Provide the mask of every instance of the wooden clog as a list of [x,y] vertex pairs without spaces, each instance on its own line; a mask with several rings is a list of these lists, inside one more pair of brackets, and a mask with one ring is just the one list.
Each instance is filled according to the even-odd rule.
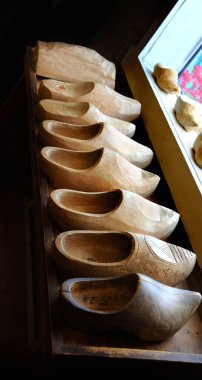
[[62,307],[62,311],[65,321],[70,325],[79,330],[94,333],[99,333],[115,331],[127,333],[132,337],[136,337],[144,341],[161,341],[176,333],[189,319],[198,307],[201,301],[201,294],[197,292],[175,288],[163,284],[147,276],[138,273],[119,277],[111,278],[73,278],[63,282],[60,291]]
[[179,94],[181,90],[178,84],[178,73],[177,71],[159,63],[158,63],[154,66],[154,70],[153,74],[159,87],[165,92],[171,94]]
[[119,154],[106,148],[102,148],[89,152],[74,151],[56,147],[43,147],[40,156],[40,165],[42,169],[48,177],[54,188],[66,188],[84,191],[102,191],[115,189],[120,187],[127,190],[135,192],[145,197],[151,195],[158,185],[160,178],[159,176],[138,167],[132,164]]
[[120,154],[130,162],[143,169],[151,163],[153,156],[153,151],[149,148],[129,138],[118,131],[117,129],[106,123],[100,123],[84,126],[74,125],[50,120],[46,120],[39,125],[39,135],[41,140],[44,144],[73,150],[86,151],[94,150],[103,147],[110,149]]
[[127,231],[148,235],[163,239],[169,236],[175,228],[179,220],[179,214],[173,210],[157,204],[146,199],[135,193],[120,189],[106,192],[83,192],[65,189],[58,189],[51,191],[49,199],[49,210],[51,216],[63,231],[76,229],[93,230],[100,230]]
[[42,80],[40,84],[39,91],[39,95],[42,100],[48,98],[61,101],[67,102],[73,102],[77,101],[82,102],[89,102],[96,106],[100,111],[109,116],[123,120],[131,121],[137,118],[140,114],[141,108],[141,104],[136,100],[132,98],[124,96],[107,86],[101,83],[91,82],[85,82],[67,83],[49,79],[51,80]]
[[73,231],[66,231],[58,235],[55,240],[55,248],[52,255],[54,261],[66,278],[75,277],[112,277],[132,273],[142,273],[156,280],[168,285],[173,286],[186,279],[193,269],[196,261],[196,255],[192,252],[188,250],[153,237],[151,236],[127,232],[105,231],[88,231],[77,230]]
[[116,70],[115,64],[111,62],[92,49],[82,46],[58,42],[53,42],[37,41],[34,49],[36,68],[36,74],[43,77],[70,82],[85,81],[93,81],[102,83],[112,88],[115,88]]
[[201,168],[202,168],[202,132],[200,132],[196,138],[193,145],[194,156],[196,164]]
[[178,95],[175,105],[174,110],[176,118],[180,125],[187,131],[194,130],[198,132],[202,131],[202,105],[197,101],[188,97],[188,96],[184,95],[180,95],[179,97]]
[[111,125],[127,136],[132,137],[134,133],[136,128],[134,124],[129,122],[110,117],[101,112],[97,107],[90,103],[86,102],[63,102],[55,100],[49,99],[44,99],[39,101],[37,107],[37,115],[41,121],[51,119],[63,122],[81,125],[86,125],[99,122],[105,122]]

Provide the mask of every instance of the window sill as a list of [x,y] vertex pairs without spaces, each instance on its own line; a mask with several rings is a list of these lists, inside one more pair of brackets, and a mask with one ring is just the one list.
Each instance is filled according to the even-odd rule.
[[194,251],[197,255],[199,264],[202,268],[202,241],[201,237],[202,217],[202,170],[195,163],[192,150],[192,144],[197,135],[195,131],[186,132],[177,122],[173,111],[176,99],[176,95],[169,95],[160,90],[156,84],[150,68],[138,57],[138,54],[133,45],[122,62],[122,67],[134,98],[140,101],[142,106],[141,113],[146,129],[167,182],[177,209],[180,214],[181,218]]

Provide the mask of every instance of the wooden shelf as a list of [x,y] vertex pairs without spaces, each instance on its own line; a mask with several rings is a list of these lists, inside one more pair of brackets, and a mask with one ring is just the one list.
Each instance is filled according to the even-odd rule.
[[[200,316],[197,311],[181,330],[167,340],[159,343],[151,344],[146,344],[122,335],[116,334],[98,336],[84,333],[74,330],[65,324],[61,315],[59,293],[61,282],[60,276],[50,257],[55,235],[58,231],[50,219],[47,210],[47,205],[49,194],[49,184],[47,179],[40,170],[38,164],[38,151],[40,148],[37,138],[38,132],[38,122],[35,116],[35,106],[37,99],[37,78],[32,66],[31,51],[28,47],[25,62],[25,68],[28,93],[28,99],[30,118],[30,127],[31,150],[30,154],[32,159],[33,197],[35,218],[35,222],[33,228],[33,239],[36,243],[33,249],[33,255],[36,283],[35,288],[38,294],[37,311],[36,309],[38,332],[38,338],[43,354],[48,355],[52,358],[62,358],[67,361],[71,358],[86,358],[86,360],[103,358],[107,359],[132,359],[134,364],[138,362],[146,361],[151,363],[155,362],[164,365],[173,363],[182,366],[186,363],[194,365],[202,363],[202,329]],[[175,207],[167,185],[162,177],[162,182],[160,187],[154,195],[154,200],[162,202],[167,206]],[[180,222],[169,241],[173,241],[182,246],[188,245],[189,241],[184,230],[182,223]],[[194,279],[198,276],[198,268],[195,268],[192,275],[193,278],[191,286],[193,290],[195,281],[199,285]],[[189,284],[186,282],[179,287],[190,288]],[[157,164],[156,168],[161,170],[158,166],[158,162],[154,159],[153,165]],[[142,137],[146,134],[144,130]],[[145,137],[148,139],[147,132]]]

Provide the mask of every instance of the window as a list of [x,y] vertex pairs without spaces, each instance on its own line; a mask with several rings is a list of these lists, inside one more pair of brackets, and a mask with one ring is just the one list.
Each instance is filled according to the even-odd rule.
[[202,39],[202,24],[201,20],[202,10],[202,0],[179,0],[164,21],[140,53],[139,57],[144,63],[151,68],[153,68],[157,60],[164,63],[180,72],[190,59],[200,47]]
[[[195,163],[193,157],[192,146],[196,136],[196,132],[188,133],[177,123],[173,112],[177,96],[164,94],[157,86],[152,75],[155,64],[160,62],[178,71],[178,73],[186,67],[185,72],[180,78],[182,84],[184,75],[186,76],[188,69],[191,77],[190,65],[194,63],[190,57],[193,57],[201,63],[201,56],[202,24],[201,20],[202,10],[202,0],[179,0],[172,10],[158,29],[142,50],[138,56],[140,62],[159,102],[174,134],[185,160],[191,171],[194,178],[197,183],[202,195],[202,170]],[[182,93],[190,86],[189,90],[194,91],[196,88],[191,81],[186,81],[183,85]]]
[[[178,71],[181,82],[184,74],[193,62],[189,57],[194,57],[198,60],[198,52],[201,52],[200,48],[202,37],[202,24],[201,20],[202,10],[202,0],[179,0],[163,22],[147,43],[143,47],[142,42],[136,47],[132,46],[122,62],[122,66],[134,97],[140,101],[142,105],[142,117],[149,136],[172,194],[174,200],[193,248],[198,256],[198,261],[202,266],[202,238],[200,240],[202,224],[202,169],[198,167],[194,160],[192,148],[194,142],[197,135],[196,131],[186,131],[178,123],[175,117],[174,108],[177,99],[177,95],[172,94],[167,94],[158,88],[153,76],[154,67],[156,63],[162,63]],[[191,84],[188,80],[183,90],[184,92],[187,87],[191,89]]]
[[199,50],[192,56],[190,60],[185,67],[186,68],[183,68],[179,74],[179,85],[182,91],[182,93],[188,96],[193,99],[197,100],[198,102],[202,103],[202,46],[200,46]]

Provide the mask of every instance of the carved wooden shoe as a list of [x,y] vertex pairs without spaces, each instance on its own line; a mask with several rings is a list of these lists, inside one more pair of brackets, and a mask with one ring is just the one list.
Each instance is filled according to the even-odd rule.
[[42,169],[49,178],[52,185],[56,188],[66,188],[84,191],[102,191],[115,189],[120,187],[127,190],[135,192],[145,197],[146,197],[153,193],[159,183],[160,177],[152,173],[142,169],[132,164],[119,154],[112,151],[106,148],[103,148],[88,152],[75,151],[54,147],[45,147],[41,149],[40,160],[40,165]]
[[93,230],[102,230],[129,231],[142,234],[149,235],[162,239],[168,237],[174,230],[179,220],[179,214],[173,210],[157,204],[146,199],[137,194],[124,190],[119,189],[107,192],[83,192],[65,189],[58,189],[50,192],[49,203],[49,210],[51,216],[63,231],[76,229]]
[[202,132],[200,132],[195,140],[193,145],[193,149],[194,153],[195,161],[196,162],[198,166],[202,168]]
[[151,163],[153,156],[153,151],[149,148],[125,136],[109,124],[105,123],[100,123],[83,126],[68,124],[51,120],[48,120],[41,123],[39,129],[39,133],[41,140],[44,144],[73,150],[86,151],[94,150],[103,147],[110,149],[120,154],[130,162],[143,169]]
[[100,111],[109,116],[123,120],[131,121],[137,118],[140,114],[141,108],[141,104],[137,100],[122,95],[107,86],[97,82],[83,82],[69,83],[53,80],[42,80],[39,89],[39,96],[43,99],[49,98],[52,99],[67,102],[77,102],[75,101],[84,102],[89,102],[95,105]]
[[51,119],[63,122],[82,125],[86,125],[99,122],[104,122],[108,123],[118,130],[124,134],[129,137],[133,137],[136,128],[134,124],[129,122],[110,117],[101,112],[97,107],[90,103],[86,102],[63,102],[55,100],[49,99],[44,99],[38,102],[37,111],[38,118],[42,121]]
[[161,89],[167,93],[174,94],[179,94],[180,92],[180,88],[178,85],[178,74],[176,70],[169,68],[162,64],[158,63],[157,63],[154,68],[154,70],[153,74],[156,79],[158,85]]
[[66,231],[58,235],[55,240],[55,249],[52,256],[54,261],[66,278],[71,277],[112,277],[132,273],[142,273],[156,280],[168,285],[173,286],[186,279],[193,269],[196,261],[196,256],[193,252],[175,245],[167,243],[151,236],[127,232],[105,231],[87,231],[78,230],[74,231]]
[[147,276],[138,273],[114,278],[74,278],[64,281],[62,284],[60,292],[63,316],[67,323],[79,330],[94,333],[100,333],[113,331],[126,333],[145,341],[158,341],[163,340],[176,333],[189,319],[198,307],[201,301],[201,294],[197,292],[175,288],[165,285]]
[[91,81],[100,82],[112,88],[115,88],[116,70],[115,64],[111,62],[92,49],[82,46],[58,42],[51,42],[37,41],[34,49],[35,53],[36,70],[36,74],[45,77],[69,82],[86,81]]
[[179,95],[177,99],[174,109],[176,118],[180,125],[184,127],[184,129],[188,131],[190,130],[194,130],[198,132],[202,131],[202,105],[197,101],[192,99],[185,95]]

